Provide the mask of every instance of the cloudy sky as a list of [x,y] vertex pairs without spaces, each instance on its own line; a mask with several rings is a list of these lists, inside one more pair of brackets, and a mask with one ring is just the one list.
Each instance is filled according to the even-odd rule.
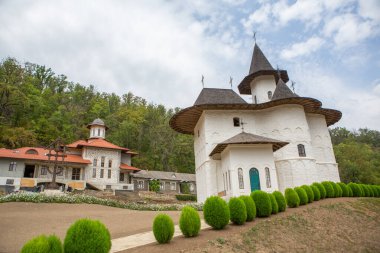
[[[343,118],[336,126],[344,126],[350,129],[364,127],[380,130],[380,0],[330,0],[278,1],[222,0],[218,1],[200,0],[165,1],[161,0],[140,1],[94,0],[57,1],[45,0],[0,0],[0,58],[14,57],[21,62],[31,62],[50,67],[58,74],[64,74],[72,81],[87,85],[93,84],[98,91],[114,92],[120,95],[129,91],[154,103],[174,107],[186,107],[192,105],[202,88],[200,76],[205,75],[205,87],[229,88],[229,77],[233,77],[234,90],[248,72],[253,46],[252,32],[257,31],[257,42],[273,66],[287,69],[291,80],[296,81],[296,91],[299,95],[313,97],[322,101],[324,107],[339,109],[343,112]],[[249,97],[245,96],[246,101],[251,102]]]

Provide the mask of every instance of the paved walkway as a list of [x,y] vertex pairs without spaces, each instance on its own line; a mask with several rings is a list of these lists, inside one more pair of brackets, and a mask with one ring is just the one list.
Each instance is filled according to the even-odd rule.
[[[146,245],[151,243],[156,242],[155,238],[152,231],[149,232],[146,232],[132,235],[120,238],[114,239],[112,241],[112,247],[110,252],[112,253],[119,252],[140,246]],[[178,225],[175,226],[175,231],[173,237],[173,238],[182,235],[182,234]],[[201,230],[204,229],[211,227],[205,223],[204,220],[201,220]]]

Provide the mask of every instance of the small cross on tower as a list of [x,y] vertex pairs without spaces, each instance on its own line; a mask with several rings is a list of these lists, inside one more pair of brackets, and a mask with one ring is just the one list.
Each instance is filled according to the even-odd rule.
[[241,120],[241,124],[240,122],[241,126],[242,132],[244,132],[244,125],[248,124],[245,122],[244,123],[242,118]]

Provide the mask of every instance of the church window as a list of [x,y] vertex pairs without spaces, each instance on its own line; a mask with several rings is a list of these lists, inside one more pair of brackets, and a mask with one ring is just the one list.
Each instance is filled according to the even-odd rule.
[[266,184],[267,188],[271,188],[271,185],[270,172],[268,167],[266,167],[265,170],[266,180]]
[[95,136],[95,129],[93,129],[92,134],[93,132],[93,136]]
[[82,169],[78,168],[73,168],[72,171],[72,180],[80,180],[80,170]]
[[239,127],[240,125],[240,119],[238,117],[234,117],[233,120],[234,127]]
[[100,129],[98,129],[98,136],[100,136]]
[[17,163],[18,162],[11,162],[9,166],[9,171],[14,171],[16,169]]
[[104,167],[105,165],[105,158],[103,155],[101,158],[101,167]]
[[231,182],[230,175],[230,171],[228,171],[228,182],[229,188],[231,191]]
[[108,170],[108,177],[110,180],[111,176],[111,170]]
[[94,158],[93,161],[93,166],[97,166],[97,158]]
[[120,181],[124,181],[124,173],[120,173],[119,178]]
[[300,157],[306,157],[305,146],[303,144],[299,144],[297,145],[298,149],[298,152]]
[[96,178],[96,168],[93,168],[93,170],[92,177],[95,178]]
[[255,104],[257,104],[257,98],[255,94],[254,99]]
[[272,92],[270,91],[268,91],[268,99],[272,99]]
[[111,169],[112,166],[112,160],[109,160],[109,164],[108,164]]
[[223,180],[224,190],[226,190],[225,178],[225,174],[223,172]]
[[100,172],[100,178],[104,178],[104,169],[101,169]]
[[39,174],[43,175],[47,175],[48,167],[46,166],[42,166],[41,169],[41,173]]
[[242,168],[240,168],[239,167],[238,172],[239,188],[242,189],[244,189],[244,185],[243,172]]

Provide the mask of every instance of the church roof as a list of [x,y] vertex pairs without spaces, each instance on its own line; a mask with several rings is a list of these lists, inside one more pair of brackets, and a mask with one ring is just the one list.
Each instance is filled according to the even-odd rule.
[[278,150],[279,149],[288,144],[288,142],[286,142],[253,134],[244,132],[242,132],[216,145],[216,146],[210,154],[209,156],[214,156],[212,155],[220,153],[230,144],[272,144],[273,150],[274,151]]
[[[275,78],[277,83],[278,79],[277,70],[274,69],[270,63],[257,44],[255,44],[252,57],[249,73],[238,86],[238,87],[240,94],[251,94],[251,89],[250,84],[252,80],[259,76],[266,75],[273,75]],[[282,80],[288,81],[289,80],[288,75],[286,70],[280,70]]]
[[105,128],[108,129],[108,128],[105,124],[103,120],[99,118],[96,119],[91,123],[87,125],[87,128],[89,128],[94,125],[101,126],[107,127]]
[[131,175],[131,176],[137,178],[154,179],[163,180],[178,181],[191,182],[195,182],[196,180],[195,174],[185,173],[170,172],[164,171],[154,171],[142,170]]
[[291,91],[289,87],[283,82],[281,78],[280,78],[278,82],[275,90],[271,99],[272,101],[275,100],[287,98],[294,97],[299,97],[298,95]]
[[130,150],[127,148],[121,147],[116,145],[101,138],[95,138],[97,139],[79,140],[67,145],[67,147],[72,148],[80,148],[84,146],[88,147],[92,147],[103,148],[121,150],[127,152]]
[[209,88],[203,88],[201,92],[195,102],[194,105],[214,104],[247,104],[247,102],[243,99],[235,92],[231,89]]

